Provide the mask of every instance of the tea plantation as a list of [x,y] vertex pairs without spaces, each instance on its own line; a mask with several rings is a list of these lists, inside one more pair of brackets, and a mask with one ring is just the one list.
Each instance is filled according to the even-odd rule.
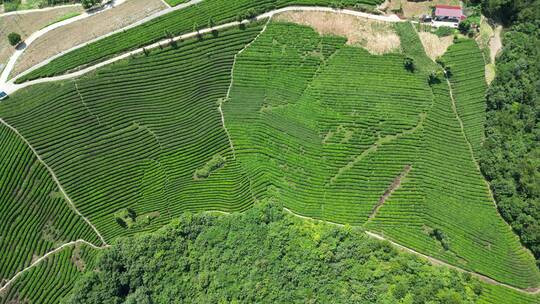
[[2,143],[0,151],[0,245],[1,258],[0,263],[0,281],[7,281],[18,272],[29,265],[36,259],[64,243],[78,239],[84,239],[99,246],[101,242],[97,235],[87,223],[73,211],[48,171],[26,144],[9,128],[4,124],[0,122],[0,142]]
[[326,6],[339,3],[340,6],[351,6],[357,4],[372,6],[379,4],[382,0],[343,0],[338,2],[330,0],[235,0],[204,0],[203,2],[172,12],[130,29],[115,34],[91,43],[55,59],[46,65],[35,70],[17,79],[19,83],[38,78],[61,74],[85,65],[100,61],[106,58],[128,50],[142,47],[156,41],[220,24],[238,20],[249,19],[269,11],[292,5],[309,5],[314,6],[319,5]]
[[[484,61],[476,43],[471,40],[457,41],[442,58],[448,79],[443,75],[443,67],[429,60],[413,27],[407,23],[395,24],[401,39],[401,52],[375,56],[361,48],[348,45],[344,37],[322,36],[309,27],[263,20],[242,28],[233,28],[169,45],[107,66],[81,78],[32,86],[0,103],[0,117],[21,134],[1,125],[0,138],[9,148],[0,150],[0,184],[0,200],[1,216],[16,216],[0,227],[0,248],[11,254],[0,262],[1,278],[9,278],[36,258],[68,241],[81,238],[98,246],[102,245],[96,232],[71,210],[44,164],[49,167],[79,212],[85,216],[113,248],[95,250],[86,245],[68,246],[22,275],[3,292],[0,302],[23,301],[34,303],[54,303],[68,295],[79,277],[106,278],[88,271],[99,267],[99,258],[124,262],[133,258],[125,246],[136,246],[140,232],[152,233],[188,212],[212,211],[244,212],[260,201],[273,201],[298,215],[353,227],[338,228],[349,232],[372,231],[406,247],[458,267],[519,288],[539,287],[540,274],[533,258],[499,214],[475,159],[483,137]],[[81,49],[78,57],[62,57],[32,77],[53,75],[140,45],[138,38],[147,42],[161,38],[165,28],[154,22],[132,34],[123,33],[115,45]],[[483,282],[481,290],[460,287],[460,296],[483,303],[534,303],[538,297]],[[224,15],[220,22],[233,18],[239,8],[250,8],[243,0],[212,8]],[[311,255],[331,259],[329,248],[338,248],[339,237],[325,244],[314,234],[315,242],[327,256]],[[242,219],[249,228],[265,230],[269,227],[254,222],[269,215],[264,212]],[[103,284],[116,284],[123,300],[131,290],[114,276]],[[157,244],[173,236],[166,229],[146,237]],[[197,286],[218,288],[205,271],[197,279]],[[261,1],[263,10],[286,5],[290,1]],[[167,247],[148,256],[156,263],[169,254]],[[171,21],[174,34],[187,31],[190,25]],[[191,241],[200,231],[183,228],[181,236]],[[210,237],[229,239],[226,232],[210,230]],[[238,260],[226,247],[222,259]],[[262,257],[253,263],[261,270],[268,261]],[[308,250],[305,241],[297,241],[298,250]],[[228,232],[236,222],[231,219],[223,225]],[[395,296],[394,290],[377,290],[372,294],[387,293]],[[410,70],[404,63],[411,58],[416,68]],[[182,14],[206,7],[200,3]],[[122,267],[109,269],[127,275]],[[233,298],[208,297],[204,299],[222,299],[231,302]],[[142,244],[134,250],[151,250]],[[38,160],[29,143],[43,162]]]

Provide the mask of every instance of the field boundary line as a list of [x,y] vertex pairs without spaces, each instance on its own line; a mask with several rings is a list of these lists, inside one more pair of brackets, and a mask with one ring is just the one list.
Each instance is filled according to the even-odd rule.
[[26,144],[31,150],[37,158],[39,162],[43,164],[49,173],[56,184],[58,188],[68,203],[75,213],[83,219],[94,231],[104,245],[107,245],[107,243],[103,237],[99,232],[95,226],[78,210],[73,202],[69,197],[61,184],[55,174],[51,167],[48,166],[27,139],[16,129],[1,118],[0,119],[0,123],[4,124],[7,127],[20,137]]
[[[495,208],[497,214],[509,230],[519,243],[522,250],[523,250],[528,254],[534,257],[534,256],[530,250],[522,244],[520,237],[517,235],[509,224],[503,217],[500,212],[489,182],[486,179],[482,172],[479,164],[476,158],[475,159],[474,151],[470,142],[465,133],[464,129],[464,125],[458,112],[455,100],[453,95],[453,91],[451,83],[447,77],[446,77],[452,109],[460,125],[460,130],[466,142],[473,162],[480,175],[482,180],[487,188],[489,199]],[[540,293],[540,287],[537,287],[537,293]]]
[[409,129],[405,129],[399,133],[388,135],[384,137],[380,137],[371,145],[365,150],[361,153],[355,156],[353,160],[352,160],[344,166],[338,169],[338,172],[330,179],[329,184],[333,185],[340,176],[344,173],[350,170],[367,156],[372,153],[377,151],[381,147],[384,145],[399,139],[404,136],[413,134],[423,127],[424,122],[427,115],[423,112],[419,114],[419,119],[416,125]]
[[79,244],[86,244],[94,249],[98,250],[111,247],[109,245],[105,245],[101,247],[95,245],[87,241],[82,239],[77,239],[79,240],[72,241],[64,244],[48,252],[44,255],[25,268],[18,272],[2,286],[0,288],[0,295],[21,275],[25,272],[36,266],[50,256],[62,250],[67,247]]
[[82,95],[79,90],[78,85],[74,79],[74,85],[77,93],[83,105],[90,115],[95,117],[98,123],[98,126],[101,126],[100,119],[99,121],[99,116],[93,113],[92,112],[84,101],[84,99]]
[[[232,139],[228,130],[225,123],[225,119],[224,114],[222,108],[223,103],[228,101],[230,97],[230,93],[233,86],[234,80],[234,74],[235,68],[237,61],[238,56],[242,53],[248,48],[265,32],[270,21],[271,17],[270,16],[262,29],[259,33],[252,41],[247,44],[237,53],[236,53],[234,57],[230,75],[231,79],[226,95],[223,99],[221,99],[218,107],[218,111],[220,112],[222,124],[228,138],[229,143],[233,153],[233,159],[236,160],[236,154],[232,140]],[[251,183],[251,178],[250,181]]]
[[[57,76],[40,78],[20,84],[14,84],[15,80],[47,64],[53,60],[69,52],[83,47],[89,44],[130,28],[134,27],[158,17],[169,12],[197,4],[204,0],[192,0],[185,3],[169,9],[165,9],[128,26],[104,35],[80,45],[74,47],[49,58],[42,62],[13,77],[8,81],[0,82],[0,86],[5,86],[4,91],[9,94],[15,93],[18,90],[33,84],[69,79],[75,77],[85,74],[98,68],[143,52],[146,50],[157,48],[171,42],[195,37],[199,35],[210,33],[215,30],[218,30],[250,23],[272,17],[277,14],[292,11],[316,11],[350,15],[363,18],[389,22],[406,22],[395,15],[389,16],[380,16],[347,9],[337,9],[329,7],[319,6],[290,6],[274,10],[267,12],[248,20],[235,21],[219,25],[180,35],[173,38],[167,38],[140,48],[120,54],[108,59],[86,67],[78,71]],[[8,67],[6,65],[5,72]]]
[[[486,283],[511,289],[523,293],[533,295],[540,294],[540,287],[535,287],[523,289],[504,283],[500,282],[489,277],[476,272],[467,270],[430,256],[419,252],[413,249],[398,243],[379,234],[365,229],[361,226],[351,225],[353,227],[358,227],[362,228],[366,235],[372,238],[387,242],[401,250],[427,259],[432,265],[439,266],[445,266],[462,273],[467,273]],[[325,223],[340,227],[344,227],[346,225],[330,221],[318,219],[298,214],[287,208],[283,207],[284,210],[290,214],[302,219]]]

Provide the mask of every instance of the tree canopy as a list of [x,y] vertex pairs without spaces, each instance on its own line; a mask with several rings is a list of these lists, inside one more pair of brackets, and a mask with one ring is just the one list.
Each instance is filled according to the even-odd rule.
[[[539,1],[531,1],[525,7],[525,1],[518,1],[511,5],[522,9],[508,16],[509,20],[515,20],[514,24],[505,32],[503,40],[504,47],[496,62],[497,75],[487,92],[486,138],[480,160],[482,171],[490,182],[499,209],[502,215],[520,236],[522,241],[534,254],[540,267],[540,130],[539,126],[540,108],[538,101],[540,86],[540,42]],[[503,8],[506,2],[502,1]],[[495,1],[484,1],[490,3]]]
[[482,291],[479,282],[467,275],[460,274],[446,268],[432,266],[417,257],[399,252],[388,243],[369,239],[360,228],[342,227],[301,219],[287,213],[279,204],[261,203],[244,213],[230,215],[204,214],[187,214],[155,233],[121,239],[102,254],[97,264],[99,270],[89,272],[77,285],[68,303],[285,303],[472,303]]

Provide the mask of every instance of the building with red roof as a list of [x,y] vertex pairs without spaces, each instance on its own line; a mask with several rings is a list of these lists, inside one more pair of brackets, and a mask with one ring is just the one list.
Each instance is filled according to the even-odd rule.
[[442,5],[436,5],[434,14],[436,20],[451,20],[449,19],[464,20],[465,16],[461,7],[460,6]]

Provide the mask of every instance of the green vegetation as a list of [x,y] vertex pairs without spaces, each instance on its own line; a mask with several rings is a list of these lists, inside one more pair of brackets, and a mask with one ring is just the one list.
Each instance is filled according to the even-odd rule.
[[67,303],[171,303],[175,302],[208,303],[472,303],[482,295],[482,286],[476,279],[444,268],[432,266],[416,257],[401,253],[386,243],[368,239],[360,228],[342,227],[299,219],[287,213],[276,202],[259,204],[244,213],[227,215],[186,214],[155,233],[120,239],[115,246],[102,252],[96,264],[100,271],[87,273],[77,285]]
[[443,37],[452,35],[456,32],[455,31],[454,29],[449,27],[441,26],[442,27],[438,27],[433,33],[439,37]]
[[69,4],[75,3],[81,1],[71,0],[28,0],[24,1],[20,0],[0,0],[0,4],[4,4],[4,11],[7,12],[21,10],[33,9],[37,9],[56,5]]
[[208,178],[211,173],[216,170],[224,166],[225,162],[226,161],[224,157],[218,154],[219,155],[214,155],[211,160],[210,160],[201,168],[196,170],[194,174],[194,179],[199,179]]
[[484,69],[485,63],[482,53],[475,41],[470,39],[460,39],[448,48],[442,59],[445,63],[446,67],[451,67],[452,73],[450,80],[453,97],[455,101],[458,114],[464,125],[464,131],[468,141],[471,144],[475,157],[477,157],[484,137],[485,112],[486,108],[485,93],[487,88]]
[[[143,55],[98,70],[96,74],[77,80],[35,86],[12,96],[0,104],[0,116],[13,125],[30,141],[44,160],[54,171],[81,213],[88,217],[107,240],[144,230],[154,230],[187,210],[221,210],[226,211],[245,210],[252,202],[248,180],[233,157],[218,109],[218,100],[226,95],[229,85],[234,56],[260,32],[262,24],[253,24],[243,30],[236,28],[221,32],[217,37],[211,35],[179,43],[175,46],[153,50]],[[159,211],[160,216],[152,219],[148,225],[122,225],[117,222],[114,213],[127,208],[132,209],[137,216]],[[212,172],[207,178],[193,179],[194,170],[203,168],[217,154],[227,159],[226,165]]]
[[3,4],[4,8],[4,12],[10,12],[18,10],[21,4],[21,0],[0,0],[0,4]]
[[[469,150],[462,130],[453,110],[447,83],[443,81],[432,85],[434,96],[434,104],[427,115],[425,126],[422,132],[419,147],[418,160],[412,164],[413,168],[406,179],[379,211],[379,215],[367,224],[368,228],[378,231],[404,245],[418,250],[428,255],[440,258],[462,268],[476,271],[512,285],[524,287],[538,285],[539,275],[530,256],[517,241],[515,236],[499,216],[489,195],[487,187],[475,165],[473,156]],[[436,229],[440,231],[438,238],[429,232]]]
[[158,212],[151,212],[141,215],[137,215],[135,211],[129,208],[124,208],[114,214],[114,218],[119,225],[125,228],[134,228],[138,227],[139,228],[144,227],[150,224],[153,219],[159,217],[160,213]]
[[101,0],[81,0],[81,5],[82,3],[83,8],[88,9],[89,9],[101,3]]
[[430,73],[438,70],[439,68],[426,54],[424,50],[423,46],[417,33],[412,24],[407,22],[394,23],[394,28],[400,37],[401,45],[401,51],[413,60],[420,73],[427,76]]
[[17,46],[22,40],[20,34],[13,32],[7,35],[9,36],[7,37],[10,44],[10,45],[15,46]]
[[[31,72],[17,79],[17,83],[43,77],[58,75],[83,66],[100,61],[119,53],[144,46],[168,37],[190,32],[199,28],[205,28],[211,19],[215,25],[237,20],[238,16],[242,17],[262,14],[264,12],[290,5],[327,5],[335,2],[331,0],[237,0],[233,1],[227,0],[205,0],[203,2],[165,15],[141,25],[105,38],[73,51],[53,60],[48,64]],[[343,4],[349,6],[359,3],[374,5],[379,4],[382,0],[343,0]]]
[[0,180],[0,249],[2,253],[0,261],[0,281],[11,278],[14,274],[32,263],[33,259],[41,256],[57,247],[63,243],[81,238],[99,245],[100,241],[92,229],[78,216],[71,209],[46,169],[22,140],[12,131],[0,122],[0,141],[2,145],[0,152],[0,170],[2,174]]
[[[113,245],[94,263],[94,250],[68,247],[17,279],[0,302],[84,302],[167,303],[172,299],[205,302],[351,302],[426,303],[532,303],[539,298],[475,280],[398,253],[387,244],[365,239],[361,229],[367,229],[419,252],[520,288],[539,286],[540,274],[533,260],[497,212],[476,161],[490,181],[500,212],[538,258],[540,249],[538,151],[536,96],[538,79],[537,26],[529,23],[515,25],[505,40],[506,47],[497,64],[499,74],[488,92],[488,118],[484,118],[485,103],[484,58],[474,40],[458,40],[435,65],[426,55],[414,27],[408,23],[394,24],[401,39],[401,54],[372,55],[363,49],[346,45],[344,37],[320,36],[311,28],[285,23],[269,23],[262,34],[263,21],[174,43],[113,64],[80,79],[34,86],[20,91],[0,104],[0,117],[17,128],[51,169],[77,207]],[[0,260],[0,279],[6,279],[61,243],[80,238],[100,243],[92,229],[73,213],[46,168],[20,138],[8,128],[0,126],[0,141],[9,148],[0,150],[0,224],[0,248],[9,258]],[[114,36],[116,43],[97,42],[36,71],[57,74],[155,40],[231,20],[249,18],[274,8],[293,4],[319,4],[319,0],[207,1]],[[296,219],[282,211],[281,204],[299,215],[356,226],[343,228]],[[185,215],[184,211],[246,211],[257,201],[266,201],[243,214],[221,217],[207,214]],[[82,273],[87,272],[70,299],[64,298]],[[153,234],[139,234],[157,230],[173,220],[173,224]],[[50,285],[44,283],[51,274],[59,274]],[[357,1],[334,4],[349,6]]]
[[[486,137],[480,158],[482,171],[490,183],[501,214],[520,236],[522,241],[535,255],[540,267],[540,147],[539,127],[540,107],[538,103],[540,74],[538,66],[540,59],[540,52],[538,51],[540,26],[537,21],[538,14],[532,14],[536,6],[537,12],[540,1],[525,1],[517,4],[522,10],[518,13],[505,15],[510,8],[501,7],[500,16],[517,21],[505,34],[503,40],[504,47],[496,62],[497,75],[487,92],[487,110]],[[495,1],[485,1],[490,5]],[[501,4],[510,5],[505,0]]]
[[83,244],[66,247],[59,252],[49,257],[36,266],[25,272],[11,285],[0,296],[0,304],[25,303],[54,304],[58,303],[70,293],[76,281],[80,279],[85,271],[96,269],[95,258],[97,250]]
[[535,304],[540,303],[540,295],[531,295],[527,294],[504,287],[486,283],[482,283],[482,292],[477,302],[479,304],[499,304],[503,303],[520,304]]
[[[428,59],[411,24],[398,25],[404,54],[371,55],[363,49],[345,46],[340,38],[319,36],[309,28],[284,24],[270,24],[262,35],[238,57],[229,98],[223,105],[226,126],[231,136],[237,160],[242,164],[251,180],[255,198],[273,197],[298,214],[335,222],[367,226],[405,245],[463,268],[479,272],[501,281],[520,287],[537,286],[540,279],[532,258],[521,246],[509,228],[499,216],[469,148],[451,99],[448,84],[442,76],[430,87],[428,83],[428,71],[438,73],[441,69]],[[409,164],[412,168],[400,187],[384,204],[372,220],[368,218],[394,180]],[[403,63],[406,57],[413,58],[419,72],[409,73]],[[474,65],[472,75],[479,78],[472,81],[483,81],[483,65]],[[439,230],[439,238],[430,236],[429,230]]]
[[[537,286],[539,276],[533,261],[498,215],[469,149],[455,112],[447,83],[437,66],[427,58],[411,24],[396,25],[402,38],[403,54],[372,55],[360,48],[346,46],[343,37],[320,36],[310,28],[289,24],[271,23],[261,35],[237,57],[230,94],[226,100],[234,56],[260,32],[261,24],[186,41],[115,64],[77,81],[37,86],[16,94],[0,105],[0,115],[19,129],[56,173],[81,212],[90,218],[107,240],[156,229],[187,210],[211,210],[234,211],[245,210],[257,199],[273,197],[290,209],[303,215],[336,222],[367,226],[400,243],[463,268],[482,273],[500,281],[521,287]],[[160,213],[146,225],[121,225],[114,217],[116,211],[131,208],[135,215],[117,217],[137,221],[136,214]],[[382,196],[408,165],[413,169],[402,179],[402,185],[386,201],[375,216],[370,219]],[[403,66],[406,57],[411,58],[417,68],[413,74]],[[217,107],[221,103],[230,144]],[[197,170],[209,173],[206,178],[193,178]],[[428,84],[428,77],[432,71],[438,80]],[[460,79],[459,68],[455,68],[456,81]],[[456,110],[461,100],[456,96]]]
[[189,1],[190,0],[164,0],[171,6],[177,6],[177,5],[185,3]]

